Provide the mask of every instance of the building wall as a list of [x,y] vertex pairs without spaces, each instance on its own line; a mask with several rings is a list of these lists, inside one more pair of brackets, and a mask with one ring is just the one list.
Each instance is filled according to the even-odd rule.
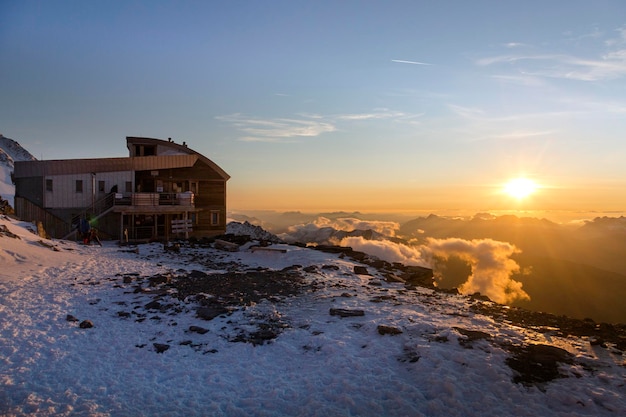
[[[92,205],[94,199],[98,200],[111,192],[112,187],[117,185],[119,192],[125,194],[127,181],[133,183],[132,172],[128,171],[112,172],[96,173],[95,176],[89,173],[66,175],[49,175],[44,178],[43,185],[45,192],[45,199],[44,206],[51,209],[74,208],[86,208]],[[76,180],[82,180],[82,192],[76,192]],[[46,180],[52,180],[52,192],[46,189]],[[100,188],[100,181],[104,181],[104,185],[102,191]]]

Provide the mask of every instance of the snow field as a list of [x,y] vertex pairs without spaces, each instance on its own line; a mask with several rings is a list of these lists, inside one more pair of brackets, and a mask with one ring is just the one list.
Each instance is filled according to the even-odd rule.
[[[153,297],[132,291],[132,286],[123,284],[121,275],[137,273],[144,277],[181,269],[210,271],[186,257],[187,247],[179,254],[163,253],[160,245],[141,245],[138,254],[122,251],[110,242],[101,247],[87,247],[69,242],[51,242],[61,249],[55,252],[37,243],[38,238],[13,221],[0,220],[23,238],[19,241],[0,236],[0,250],[20,255],[2,259],[0,271],[0,414],[8,416],[208,416],[316,416],[341,415],[378,416],[611,416],[626,412],[625,386],[626,374],[621,357],[576,338],[562,338],[512,326],[469,311],[469,298],[436,293],[429,289],[407,290],[400,284],[368,285],[371,279],[380,280],[374,270],[372,278],[351,273],[355,262],[309,249],[285,246],[287,253],[241,251],[233,254],[195,248],[201,256],[236,261],[244,268],[335,265],[340,269],[307,274],[305,279],[325,284],[314,292],[275,303],[264,301],[207,322],[195,317],[192,303],[177,302],[183,311],[173,316],[166,312],[150,312],[143,322],[118,316],[118,311],[140,311]],[[580,375],[550,382],[543,390],[512,383],[513,371],[504,363],[509,354],[498,345],[485,340],[473,341],[470,349],[457,343],[463,337],[454,327],[488,332],[499,343],[543,342],[565,348],[595,368],[592,372],[579,365],[563,367]],[[260,317],[278,317],[289,325],[276,339],[261,345],[228,341],[242,329],[252,331]],[[365,316],[344,318],[329,315],[330,308],[363,309]],[[66,319],[67,314],[94,322],[94,328],[84,329]],[[402,329],[402,334],[381,336],[376,328],[382,324]],[[170,350],[156,354],[152,343],[167,343]],[[191,324],[210,330],[205,334],[189,333]],[[193,345],[180,345],[190,339]]]

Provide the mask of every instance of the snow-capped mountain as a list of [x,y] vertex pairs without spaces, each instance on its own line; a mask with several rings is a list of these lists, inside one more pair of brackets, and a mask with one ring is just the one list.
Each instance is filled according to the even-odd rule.
[[14,202],[15,188],[11,179],[11,174],[13,171],[15,161],[23,161],[36,160],[36,158],[25,149],[16,141],[0,134],[0,197],[5,200],[9,201],[9,205],[13,206]]

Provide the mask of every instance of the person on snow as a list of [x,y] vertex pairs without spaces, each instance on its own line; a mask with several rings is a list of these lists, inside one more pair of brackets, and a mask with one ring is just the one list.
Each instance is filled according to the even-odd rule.
[[79,229],[78,229],[81,235],[84,244],[89,244],[90,240],[91,232],[91,227],[89,222],[86,218],[82,218],[80,221],[79,225]]

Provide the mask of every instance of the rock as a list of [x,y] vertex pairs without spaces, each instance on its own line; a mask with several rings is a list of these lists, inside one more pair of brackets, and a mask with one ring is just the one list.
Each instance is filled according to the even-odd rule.
[[154,300],[146,304],[144,307],[149,310],[160,310],[162,307],[161,303],[157,302],[159,301]]
[[166,351],[170,348],[170,345],[166,344],[157,343],[153,343],[154,348],[157,353],[162,353]]
[[84,329],[93,328],[94,326],[94,324],[89,320],[83,320],[79,325],[80,328]]
[[304,268],[303,271],[309,273],[316,273],[318,271],[316,266],[315,265],[311,265]]
[[10,231],[9,230],[6,225],[0,225],[0,236],[6,236],[12,238],[14,238],[20,240],[21,238],[17,235],[13,233]]
[[471,295],[470,296],[471,299],[477,300],[490,302],[491,300],[489,297],[478,292],[475,293]]
[[466,338],[459,338],[458,341],[461,346],[472,349],[472,342],[479,340],[488,340],[493,337],[488,333],[480,331],[472,330],[465,329],[457,327],[452,327]]
[[148,278],[149,284],[152,287],[163,284],[170,283],[171,281],[171,276],[167,275],[156,275],[152,277]]
[[197,326],[193,325],[189,327],[189,331],[192,332],[194,332],[200,334],[204,334],[208,332],[210,330]]
[[66,321],[73,322],[78,322],[79,320],[74,316],[70,314],[69,313],[66,317]]
[[389,283],[405,283],[407,282],[403,279],[394,274],[390,273],[385,273],[387,274],[384,274],[385,281]]
[[405,272],[401,275],[401,279],[405,281],[407,285],[417,286],[432,287],[434,286],[434,279],[433,270],[431,269],[418,266],[405,266]]
[[330,311],[330,315],[334,316],[347,317],[351,317],[364,316],[365,313],[364,310],[351,310],[345,309],[331,308]]
[[535,344],[531,345],[511,347],[510,350],[514,355],[506,359],[507,365],[517,373],[512,382],[524,384],[528,386],[548,382],[558,378],[563,378],[567,376],[559,372],[559,363],[564,363],[569,364],[573,363],[573,356],[565,350],[554,346],[541,344]]
[[377,328],[379,334],[382,335],[394,335],[403,334],[402,330],[396,327],[384,325],[378,325]]
[[230,312],[226,308],[218,304],[219,305],[205,306],[197,308],[196,312],[198,317],[205,320],[211,320],[221,315]]
[[363,266],[355,265],[354,268],[354,273],[358,275],[371,275],[368,271],[367,267]]

